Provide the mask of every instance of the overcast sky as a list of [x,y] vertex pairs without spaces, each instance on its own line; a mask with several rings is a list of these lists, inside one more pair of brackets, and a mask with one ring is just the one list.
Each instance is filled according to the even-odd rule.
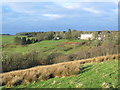
[[73,3],[69,3],[61,2],[63,3],[55,2],[15,2],[17,3],[11,2],[4,2],[2,5],[2,16],[3,14],[2,21],[2,31],[3,33],[7,33],[14,34],[20,32],[24,32],[51,31],[61,31],[65,30],[66,32],[70,27],[70,29],[90,31],[107,30],[118,30],[118,7],[117,3],[113,2],[85,2],[77,3],[79,2]]

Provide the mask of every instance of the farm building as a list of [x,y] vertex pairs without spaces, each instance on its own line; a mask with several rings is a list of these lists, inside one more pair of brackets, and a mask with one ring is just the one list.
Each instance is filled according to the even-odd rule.
[[80,40],[81,39],[86,40],[90,40],[88,39],[92,40],[94,38],[93,35],[94,34],[81,34]]

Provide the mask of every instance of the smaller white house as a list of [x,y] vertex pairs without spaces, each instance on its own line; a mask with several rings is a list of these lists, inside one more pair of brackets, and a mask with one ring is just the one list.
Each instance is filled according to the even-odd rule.
[[60,37],[55,37],[54,40],[60,40]]
[[78,37],[79,40],[81,37]]
[[79,39],[88,40],[90,39],[91,41],[93,38],[93,34],[81,34],[81,38]]
[[102,40],[102,38],[100,37],[98,37],[98,40]]
[[56,37],[57,40],[61,39],[59,38],[61,37]]

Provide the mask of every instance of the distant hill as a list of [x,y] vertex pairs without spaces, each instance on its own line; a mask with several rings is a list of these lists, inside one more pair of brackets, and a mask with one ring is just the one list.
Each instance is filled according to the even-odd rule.
[[10,34],[0,34],[1,35],[12,35]]

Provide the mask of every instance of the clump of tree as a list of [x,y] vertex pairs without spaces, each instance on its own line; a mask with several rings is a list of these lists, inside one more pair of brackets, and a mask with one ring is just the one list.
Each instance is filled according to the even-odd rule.
[[51,31],[52,32],[43,32],[39,33],[36,35],[36,39],[39,41],[44,40],[53,40],[55,36],[55,33]]
[[32,52],[23,55],[22,53],[17,53],[3,52],[2,55],[2,68],[3,72],[6,72],[16,70],[29,68],[35,66],[40,65],[40,63],[38,61],[38,53],[35,51],[30,51]]
[[72,40],[72,32],[70,28],[67,33],[66,31],[66,33],[65,38],[70,40],[71,38]]
[[14,40],[15,44],[25,45],[35,43],[39,41],[35,39],[34,38],[30,39],[28,37],[28,39],[25,37],[15,37]]

